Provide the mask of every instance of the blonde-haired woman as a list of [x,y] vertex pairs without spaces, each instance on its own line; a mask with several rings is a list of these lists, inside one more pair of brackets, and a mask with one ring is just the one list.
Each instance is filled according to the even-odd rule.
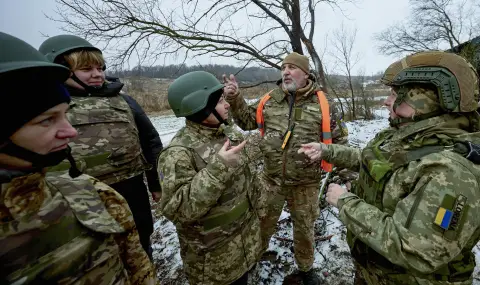
[[[72,153],[83,171],[109,185],[120,193],[128,202],[133,214],[142,245],[152,259],[152,250],[150,244],[150,236],[153,231],[153,223],[147,190],[143,177],[144,171],[147,177],[148,188],[154,199],[158,200],[161,194],[161,188],[155,168],[157,157],[163,147],[157,132],[143,110],[133,98],[121,92],[123,85],[120,81],[110,82],[106,81],[105,70],[105,61],[101,51],[86,40],[72,35],[59,35],[47,39],[38,49],[52,62],[66,66],[71,70],[71,74],[65,83],[72,97],[72,101],[68,114],[69,120],[79,133],[78,137],[72,141]],[[65,163],[51,170],[64,170],[67,164]]]

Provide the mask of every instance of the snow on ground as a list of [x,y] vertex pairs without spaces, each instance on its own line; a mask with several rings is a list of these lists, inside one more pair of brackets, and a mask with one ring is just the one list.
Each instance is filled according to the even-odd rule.
[[185,118],[178,118],[173,115],[169,115],[171,116],[166,116],[150,117],[151,122],[155,127],[159,134],[162,142],[164,146],[168,145],[173,137],[179,129],[185,126]]
[[[334,208],[327,206],[321,210],[321,214],[315,225],[315,232],[316,240],[314,268],[317,273],[325,284],[340,285],[346,285],[353,284],[353,265],[345,239],[346,229],[338,219],[338,211]],[[297,275],[293,252],[292,221],[286,208],[279,219],[278,230],[270,242],[268,250],[264,260],[260,261],[250,275],[249,284],[277,285],[282,284],[301,284]],[[154,251],[153,255],[159,277],[163,284],[188,284],[183,273],[178,240],[174,225],[157,212],[155,203],[153,203],[153,212],[156,220],[152,237]],[[362,147],[380,131],[388,126],[388,112],[384,107],[374,112],[378,119],[369,121],[359,120],[352,122],[347,122],[349,133],[349,141],[352,146]],[[177,130],[185,125],[184,118],[177,118],[173,116],[150,117],[159,134],[164,145],[168,145]],[[474,272],[474,284],[480,285],[479,265]],[[474,249],[478,265],[480,263],[480,249],[478,244]]]

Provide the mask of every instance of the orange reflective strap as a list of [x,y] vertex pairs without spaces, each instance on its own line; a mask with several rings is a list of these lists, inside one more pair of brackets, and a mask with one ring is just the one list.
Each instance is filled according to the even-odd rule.
[[257,107],[256,112],[256,120],[257,126],[260,132],[261,136],[262,137],[263,137],[265,133],[265,129],[263,112],[264,106],[267,101],[271,98],[270,93],[274,91],[272,89],[271,91],[264,95],[261,99]]
[[[322,142],[326,144],[332,144],[332,136],[330,127],[331,123],[330,120],[330,116],[329,105],[326,97],[323,91],[317,91],[317,95],[319,103],[320,103],[320,107],[322,114]],[[323,170],[327,172],[331,172],[333,169],[333,165],[323,160],[321,162],[321,166]]]
[[[317,91],[317,95],[322,115],[322,142],[326,144],[332,144],[332,136],[330,126],[330,116],[329,105],[325,95],[323,91]],[[256,112],[256,123],[262,137],[265,135],[265,130],[263,110],[266,103],[271,97],[269,94],[275,90],[272,90],[263,96],[260,101],[257,107]],[[333,168],[332,164],[326,162],[322,160],[321,165],[322,169],[327,172],[331,172]]]

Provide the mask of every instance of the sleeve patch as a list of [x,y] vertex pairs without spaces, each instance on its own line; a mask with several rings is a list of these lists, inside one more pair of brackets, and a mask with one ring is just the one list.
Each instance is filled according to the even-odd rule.
[[465,212],[468,210],[467,199],[464,195],[460,195],[456,198],[450,195],[445,195],[441,205],[438,209],[434,221],[434,225],[438,226],[443,232],[445,238],[452,240],[456,240],[457,233],[460,229],[463,223],[462,221],[465,215]]
[[439,207],[434,223],[442,228],[442,229],[447,230],[449,227],[452,219],[453,213],[451,210],[446,209],[442,207]]

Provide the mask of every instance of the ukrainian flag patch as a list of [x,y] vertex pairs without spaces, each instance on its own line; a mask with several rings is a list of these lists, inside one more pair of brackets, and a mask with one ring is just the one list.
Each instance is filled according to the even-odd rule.
[[447,230],[448,230],[449,227],[452,220],[453,215],[453,211],[451,210],[449,210],[443,207],[439,207],[434,223],[442,228],[442,229]]

